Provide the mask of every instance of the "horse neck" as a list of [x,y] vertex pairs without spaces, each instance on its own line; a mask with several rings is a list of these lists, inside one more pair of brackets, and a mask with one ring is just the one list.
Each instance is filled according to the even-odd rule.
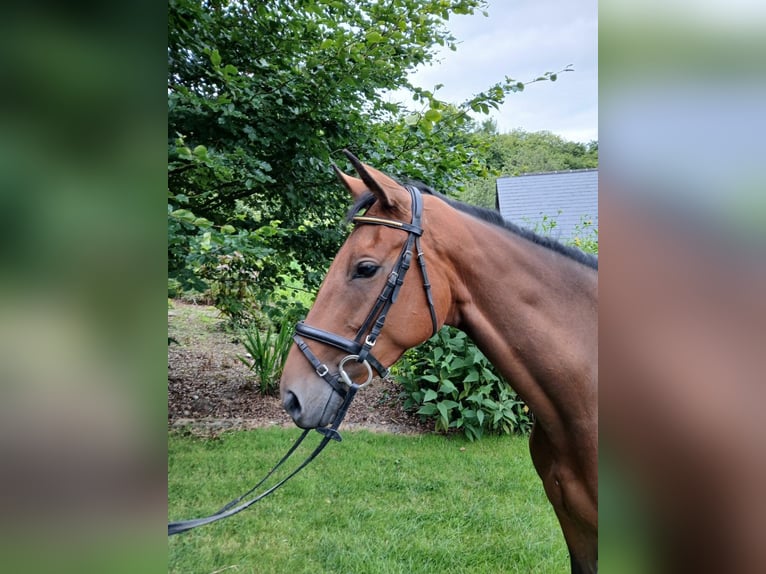
[[543,419],[573,405],[575,410],[595,408],[595,384],[597,364],[597,272],[565,256],[508,231],[460,212],[461,226],[446,227],[442,246],[453,267],[452,280],[453,306],[447,322],[465,331],[509,382],[535,413],[538,419]]

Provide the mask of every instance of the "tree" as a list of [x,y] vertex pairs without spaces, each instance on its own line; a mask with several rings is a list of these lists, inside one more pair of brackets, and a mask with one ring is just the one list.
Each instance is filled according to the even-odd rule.
[[[470,14],[486,7],[486,0],[288,0],[276,1],[170,0],[168,35],[168,273],[173,289],[205,289],[213,285],[217,304],[237,322],[249,322],[247,298],[273,298],[279,284],[297,281],[313,292],[346,231],[341,222],[349,201],[329,168],[333,160],[348,168],[340,151],[347,147],[369,163],[394,175],[418,178],[444,192],[462,189],[469,180],[489,174],[486,158],[493,142],[480,131],[471,114],[486,114],[509,94],[523,90],[526,84],[508,77],[457,106],[438,99],[436,92],[409,84],[408,72],[432,59],[437,46],[458,47],[445,25],[451,14]],[[411,91],[417,111],[388,101],[384,93],[402,88]],[[548,72],[530,82],[556,79],[558,73]]]
[[[391,2],[310,0],[241,2],[224,0],[170,0],[168,33],[169,275],[183,287],[202,287],[205,279],[202,270],[238,250],[256,270],[260,286],[271,288],[289,266],[310,284],[318,284],[318,271],[337,249],[342,231],[338,225],[348,201],[328,168],[343,147],[356,144],[369,150],[400,111],[399,106],[386,102],[382,90],[415,89],[407,80],[408,71],[432,58],[437,45],[456,46],[444,24],[451,14],[470,14],[485,4],[483,0],[396,0]],[[265,227],[269,233],[255,233]]]
[[598,142],[591,142],[587,144],[568,141],[559,136],[546,131],[536,132],[526,132],[522,130],[514,130],[505,134],[492,133],[493,126],[485,124],[479,132],[488,140],[486,160],[491,175],[473,182],[469,185],[463,199],[471,203],[490,208],[495,208],[496,199],[495,181],[497,176],[563,170],[593,168],[598,167]]

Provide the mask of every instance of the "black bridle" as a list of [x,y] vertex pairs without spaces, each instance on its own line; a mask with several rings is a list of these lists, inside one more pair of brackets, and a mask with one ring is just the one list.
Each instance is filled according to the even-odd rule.
[[[390,372],[371,352],[376,343],[385,323],[388,312],[396,300],[413,257],[413,248],[421,270],[425,294],[430,313],[434,335],[438,330],[438,324],[427,273],[425,260],[420,241],[423,231],[421,224],[423,207],[423,200],[420,192],[415,186],[405,185],[412,199],[411,219],[410,223],[369,216],[356,216],[352,218],[354,224],[382,225],[407,232],[408,236],[400,254],[389,275],[385,284],[372,309],[352,340],[318,328],[312,327],[301,321],[295,327],[294,341],[316,372],[321,377],[344,399],[351,382],[342,366],[350,359],[366,365],[369,373],[371,367],[384,379]],[[339,349],[349,354],[339,363],[338,373],[331,373],[329,367],[320,361],[304,341],[304,337]],[[343,379],[343,385],[339,379]]]
[[[276,490],[311,462],[331,440],[341,440],[338,430],[357,391],[371,381],[373,368],[383,379],[389,372],[371,352],[382,330],[389,310],[395,301],[411,263],[414,249],[423,277],[423,284],[431,318],[434,334],[439,330],[420,240],[423,231],[421,224],[423,206],[421,193],[417,188],[407,185],[412,201],[412,217],[410,223],[367,216],[355,216],[352,220],[356,225],[367,224],[382,225],[408,232],[408,237],[380,295],[353,340],[299,322],[295,328],[294,341],[320,377],[324,379],[343,400],[330,426],[315,429],[324,436],[321,441],[299,467],[264,492],[248,500],[242,501],[258,489],[296,450],[310,431],[306,429],[283,457],[253,488],[208,517],[168,523],[168,535],[174,535],[237,514]],[[328,366],[320,361],[310,349],[302,337],[335,347],[349,354],[338,363],[338,373],[331,374]],[[367,380],[361,384],[354,383],[345,369],[345,364],[352,360],[363,364],[367,369]],[[325,409],[330,405],[329,397]]]

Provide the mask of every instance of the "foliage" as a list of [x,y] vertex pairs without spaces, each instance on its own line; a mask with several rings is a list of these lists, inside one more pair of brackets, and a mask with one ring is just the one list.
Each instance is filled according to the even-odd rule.
[[[459,437],[342,431],[343,443],[331,443],[317,459],[275,493],[236,516],[168,540],[168,573],[257,572],[261,574],[312,574],[329,572],[422,574],[438,572],[485,574],[504,572],[562,573],[568,565],[566,546],[557,522],[529,456],[525,437],[490,437],[471,443]],[[253,431],[225,433],[216,438],[201,438],[173,432],[168,434],[168,519],[188,518],[211,512],[242,492],[265,473],[296,440],[298,429],[269,428]],[[294,457],[302,460],[321,437],[312,433]]]
[[410,111],[379,124],[373,132],[374,139],[369,144],[369,149],[364,149],[365,156],[379,168],[401,177],[415,179],[428,183],[431,187],[448,194],[458,194],[464,190],[468,182],[487,177],[491,172],[491,165],[487,162],[493,140],[474,119],[472,113],[487,114],[492,109],[499,109],[507,95],[523,91],[527,85],[544,81],[557,81],[558,74],[573,71],[569,65],[558,72],[548,72],[525,83],[507,76],[501,82],[457,105],[439,99],[436,94],[443,85],[436,85],[433,91],[412,87],[413,99],[421,108],[416,111]]
[[580,223],[575,226],[575,236],[571,243],[583,251],[591,254],[598,255],[598,228],[594,225],[592,220],[586,217],[582,217]]
[[526,132],[522,130],[515,130],[509,133],[498,135],[493,141],[489,162],[498,167],[507,175],[516,175],[524,173],[591,168],[598,167],[598,146],[596,142],[586,144],[568,141],[559,136],[546,131],[536,132]]
[[169,5],[168,46],[168,179],[170,212],[184,209],[211,224],[212,228],[169,225],[169,275],[185,284],[204,289],[204,280],[187,255],[215,236],[213,229],[237,229],[228,240],[240,240],[234,248],[244,254],[248,234],[277,219],[282,233],[261,237],[260,245],[282,258],[258,269],[260,291],[279,283],[293,260],[298,263],[298,274],[309,288],[318,286],[322,271],[339,246],[343,230],[339,224],[348,201],[328,166],[344,146],[376,141],[382,132],[377,124],[399,115],[399,106],[388,102],[382,91],[411,88],[406,75],[417,66],[431,60],[437,46],[448,45],[455,50],[455,41],[444,25],[451,14],[469,14],[484,6],[483,0],[399,0],[383,3],[375,1],[247,2],[187,0],[172,0]]
[[426,343],[407,352],[396,369],[396,374],[404,388],[405,408],[416,409],[423,419],[432,419],[436,431],[460,430],[471,440],[481,438],[485,432],[498,434],[527,433],[531,430],[533,418],[529,410],[505,381],[496,372],[485,356],[470,340],[465,333],[450,327],[444,327]]
[[525,227],[530,229],[537,234],[550,236],[557,226],[558,224],[557,218],[562,212],[560,209],[555,216],[552,216],[541,212],[539,220],[533,222],[526,218],[522,218]]
[[[574,237],[566,243],[588,253],[598,256],[598,229],[594,224],[591,218],[587,216],[581,216],[581,222],[574,226]],[[536,233],[543,235],[551,235],[552,231],[556,228],[558,223],[556,217],[561,214],[560,209],[556,216],[551,216],[541,213],[540,219],[532,223],[527,221],[529,228]]]
[[275,328],[269,325],[263,333],[257,328],[248,329],[244,333],[244,338],[242,342],[249,354],[250,358],[239,356],[240,361],[256,374],[259,381],[259,389],[262,396],[267,394],[274,395],[278,390],[280,377],[292,342],[293,322],[287,320]]
[[[574,226],[574,235],[572,239],[566,242],[566,244],[576,247],[582,251],[594,255],[598,255],[598,229],[589,216],[581,216],[581,221]],[[555,216],[551,216],[541,213],[539,221],[531,222],[525,219],[526,226],[531,230],[537,234],[550,236],[558,224],[556,217],[561,214],[561,209]]]
[[[252,299],[263,303],[274,290],[295,282],[314,292],[343,237],[342,217],[349,200],[329,168],[331,161],[345,162],[340,151],[347,146],[365,161],[394,175],[418,178],[442,191],[461,189],[466,182],[489,173],[485,158],[490,141],[478,134],[472,114],[485,114],[499,106],[507,95],[523,90],[530,83],[555,80],[564,71],[548,72],[525,83],[508,77],[456,106],[437,98],[438,85],[431,91],[409,84],[408,75],[414,68],[431,61],[438,46],[458,47],[445,25],[453,14],[471,14],[486,7],[485,0],[378,0],[283,2],[170,0],[168,12],[168,270],[170,283],[182,290],[213,290],[217,304],[235,323],[248,324]],[[408,89],[418,110],[390,102],[387,92]],[[240,292],[248,300],[239,308],[234,300]]]
[[504,134],[497,134],[495,125],[491,122],[484,122],[479,131],[487,141],[486,150],[486,162],[488,175],[469,183],[465,194],[460,198],[469,203],[489,208],[496,208],[496,177],[500,175],[517,175],[526,173],[593,168],[598,167],[598,142],[591,142],[587,144],[569,141],[549,132],[528,132],[517,130]]
[[187,208],[174,209],[168,205],[168,222],[169,268],[175,264],[178,271],[173,278],[178,283],[178,290],[209,291],[215,306],[227,317],[232,327],[248,327],[254,320],[259,296],[264,286],[273,287],[275,281],[261,277],[265,272],[278,265],[279,253],[269,245],[269,241],[287,232],[278,226],[281,222],[277,220],[265,223],[255,230],[237,229],[230,225],[215,225],[206,218],[197,216]]

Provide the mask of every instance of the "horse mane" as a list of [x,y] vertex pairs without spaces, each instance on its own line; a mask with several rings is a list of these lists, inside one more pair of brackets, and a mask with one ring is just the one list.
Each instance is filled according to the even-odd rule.
[[[577,262],[598,271],[598,257],[584,252],[572,246],[565,245],[550,237],[538,234],[528,229],[517,225],[505,219],[496,211],[463,203],[438,192],[421,182],[414,180],[405,180],[404,184],[416,187],[420,192],[440,199],[455,209],[506,230],[527,240],[565,256]],[[372,206],[377,201],[373,194],[367,193],[355,202],[348,212],[347,218],[348,222],[359,212]]]

